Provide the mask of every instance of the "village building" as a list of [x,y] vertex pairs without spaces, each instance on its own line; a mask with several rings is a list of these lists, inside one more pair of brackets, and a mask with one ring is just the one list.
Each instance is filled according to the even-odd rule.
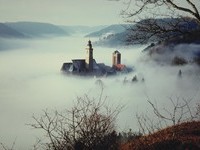
[[116,50],[116,51],[113,52],[113,56],[112,59],[113,61],[112,66],[115,70],[120,71],[126,72],[129,70],[125,70],[129,68],[125,68],[127,67],[123,64],[121,64],[121,53],[120,52]]
[[63,63],[61,70],[62,71],[69,74],[85,75],[104,76],[110,75],[114,75],[120,72],[122,73],[126,73],[131,71],[130,67],[129,70],[125,65],[121,64],[121,55],[119,51],[115,51],[113,54],[112,58],[113,64],[112,62],[112,67],[108,66],[103,63],[97,63],[95,59],[93,57],[93,49],[91,41],[89,39],[86,49],[86,58],[84,59],[72,59],[72,62]]

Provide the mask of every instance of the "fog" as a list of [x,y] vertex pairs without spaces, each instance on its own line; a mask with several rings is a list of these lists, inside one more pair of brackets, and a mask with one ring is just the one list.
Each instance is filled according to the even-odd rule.
[[[44,109],[54,109],[61,110],[71,107],[77,96],[87,94],[92,97],[97,97],[101,89],[95,83],[98,78],[94,77],[88,78],[69,76],[63,75],[60,71],[63,62],[67,62],[74,58],[85,58],[85,49],[88,39],[76,36],[78,37],[57,38],[32,40],[21,40],[17,41],[9,39],[10,47],[5,50],[0,50],[0,116],[1,120],[0,131],[0,142],[10,145],[16,140],[16,147],[20,149],[31,149],[31,146],[35,143],[36,137],[40,137],[43,133],[26,125],[34,120],[31,118],[33,114],[40,115]],[[192,104],[199,102],[200,79],[199,72],[199,67],[193,65],[179,66],[159,65],[147,57],[146,54],[141,52],[144,46],[136,47],[122,48],[118,49],[122,55],[122,63],[128,66],[134,67],[135,72],[128,74],[104,78],[100,78],[104,85],[104,96],[108,96],[107,100],[109,104],[115,106],[119,104],[125,106],[117,119],[117,126],[118,130],[125,130],[131,128],[136,131],[138,130],[135,113],[144,113],[153,114],[152,107],[148,104],[147,99],[157,103],[161,107],[171,108],[169,97],[175,99],[178,97],[188,99],[192,99]],[[106,48],[93,46],[94,50],[94,57],[98,63],[102,62],[108,65],[112,64],[112,52],[118,48]],[[131,80],[136,74],[138,78],[138,83],[132,83]],[[178,71],[182,69],[182,78],[178,78]],[[144,82],[141,82],[142,78],[144,78]],[[14,45],[18,43],[16,48]],[[126,78],[126,83],[123,82]]]

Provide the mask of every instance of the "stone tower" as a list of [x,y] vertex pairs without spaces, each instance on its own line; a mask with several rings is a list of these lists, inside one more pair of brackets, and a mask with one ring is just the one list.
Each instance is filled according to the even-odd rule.
[[93,50],[92,45],[90,40],[89,39],[86,49],[86,60],[85,58],[86,65],[86,69],[89,71],[93,71]]
[[112,61],[113,67],[117,65],[117,64],[121,64],[121,53],[120,52],[116,50],[116,51],[113,52],[113,58],[112,59],[113,63]]

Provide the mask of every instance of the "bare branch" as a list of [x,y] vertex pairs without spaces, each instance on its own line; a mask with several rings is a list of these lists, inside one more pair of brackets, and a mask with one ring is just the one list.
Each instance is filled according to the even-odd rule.
[[[200,30],[200,16],[199,11],[197,7],[197,3],[190,0],[185,0],[186,6],[184,7],[182,3],[178,3],[172,0],[138,0],[134,1],[130,0],[130,1],[127,5],[129,6],[122,12],[122,16],[127,19],[127,23],[134,23],[127,32],[127,44],[143,44],[149,42],[155,42],[162,41],[176,37],[181,35],[191,35],[194,30]],[[190,27],[191,23],[192,25],[196,24],[196,27]],[[131,6],[130,4],[134,2],[136,3]],[[184,12],[185,16],[180,12]],[[186,15],[189,14],[190,18]],[[164,9],[167,8],[167,10]]]
[[[49,113],[47,110],[43,111],[44,115],[38,118],[34,116],[33,117],[35,124],[30,124],[30,126],[36,129],[40,129],[44,131],[47,135],[47,137],[50,142],[46,144],[47,149],[51,149],[58,150],[62,147],[69,149],[73,149],[80,144],[86,148],[84,149],[93,149],[97,146],[99,146],[106,142],[104,141],[106,137],[110,135],[115,129],[114,123],[117,116],[122,107],[117,107],[113,110],[111,107],[105,106],[105,102],[106,98],[104,100],[103,91],[103,87],[98,98],[91,98],[86,94],[81,97],[77,97],[77,101],[71,109],[68,109],[63,112],[54,111],[53,113]],[[112,145],[107,145],[108,147]]]
[[190,13],[190,14],[194,16],[200,21],[200,17],[198,11],[196,7],[190,0],[186,0],[193,8],[195,11],[194,13],[191,9],[190,9],[176,5],[172,0],[166,0],[166,3],[169,4],[174,8],[181,11]]

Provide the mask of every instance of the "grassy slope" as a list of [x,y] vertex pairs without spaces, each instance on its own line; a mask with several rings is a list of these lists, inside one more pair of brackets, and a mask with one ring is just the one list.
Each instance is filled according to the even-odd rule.
[[121,150],[187,150],[196,150],[200,149],[200,121],[194,121],[192,122],[188,122],[166,128],[150,135],[144,136],[138,139],[131,141],[133,142],[126,143],[121,146]]

